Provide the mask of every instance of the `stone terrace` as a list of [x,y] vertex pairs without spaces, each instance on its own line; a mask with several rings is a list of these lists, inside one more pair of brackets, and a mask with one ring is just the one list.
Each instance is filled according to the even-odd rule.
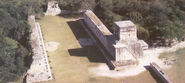
[[31,37],[31,42],[33,55],[32,59],[33,57],[33,61],[30,68],[27,73],[27,77],[26,79],[27,83],[39,82],[44,81],[52,80],[53,78],[51,73],[50,68],[48,61],[47,55],[46,52],[45,47],[42,36],[39,23],[37,23],[35,22],[35,18],[34,16],[30,16],[29,19],[29,23],[31,26],[32,30]]

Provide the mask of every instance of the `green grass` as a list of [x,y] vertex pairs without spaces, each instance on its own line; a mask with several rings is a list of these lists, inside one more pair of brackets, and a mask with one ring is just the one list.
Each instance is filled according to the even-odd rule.
[[96,46],[89,46],[83,47],[78,43],[78,39],[81,38],[90,38],[87,34],[82,28],[78,22],[76,22],[74,18],[65,18],[57,16],[45,16],[38,20],[41,25],[42,33],[43,31],[44,41],[48,42],[52,41],[57,42],[60,44],[58,48],[55,52],[48,52],[49,60],[50,61],[51,61],[50,65],[52,68],[51,70],[55,77],[55,80],[43,83],[123,83],[123,81],[127,81],[129,83],[155,83],[155,81],[152,77],[149,72],[145,72],[137,76],[123,78],[125,77],[118,78],[116,79],[104,77],[99,77],[91,75],[88,71],[88,67],[93,67],[98,65],[101,63],[105,63],[105,60],[102,54],[101,54]]
[[185,74],[181,74],[185,72],[185,63],[184,65],[185,61],[185,49],[180,49],[174,52],[166,53],[162,53],[159,57],[159,58],[174,59],[175,57],[176,61],[175,59],[175,64],[173,64],[171,68],[164,70],[167,72],[168,76],[170,76],[171,79],[176,83],[185,83],[184,77],[185,79]]
[[169,52],[161,53],[159,57],[160,59],[164,58],[168,59],[178,57],[182,55],[183,53],[184,55],[184,51],[185,49],[180,49],[174,52]]
[[79,44],[77,39],[82,38],[89,38],[85,31],[82,28],[79,23],[74,20],[76,19],[70,18],[65,18],[57,16],[45,16],[39,20],[39,22],[41,25],[42,33],[43,31],[44,41],[47,42],[52,41],[60,43],[59,47],[58,48],[55,52],[48,52],[49,60],[50,61],[51,61],[50,65],[52,68],[52,73],[54,73],[55,78],[56,79],[49,82],[50,83],[74,83],[99,83],[106,82],[117,81],[107,78],[98,78],[94,77],[88,73],[88,68],[91,67],[96,66],[101,63],[103,63],[105,62],[104,58],[99,51],[96,46],[91,46],[83,47]]

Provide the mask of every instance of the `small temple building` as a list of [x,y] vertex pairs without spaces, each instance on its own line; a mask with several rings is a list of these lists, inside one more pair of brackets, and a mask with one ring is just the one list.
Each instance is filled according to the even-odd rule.
[[56,1],[49,1],[48,3],[48,7],[46,12],[45,15],[52,15],[53,16],[61,14],[61,10],[58,5],[58,2]]

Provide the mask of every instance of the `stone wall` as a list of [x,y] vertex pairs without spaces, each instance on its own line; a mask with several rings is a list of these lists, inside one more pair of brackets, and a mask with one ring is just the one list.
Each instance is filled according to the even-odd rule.
[[106,36],[109,36],[113,34],[105,27],[105,26],[99,19],[92,11],[86,11],[84,14],[84,20],[88,26],[94,34],[95,36],[96,34],[96,36],[103,45],[105,48],[106,50],[107,48],[108,52],[110,52],[111,55],[114,55],[113,50],[111,50],[111,45],[109,44]]
[[40,27],[40,24],[35,21],[35,16],[29,16],[28,21],[31,26],[31,32],[32,30],[30,42],[31,44],[33,54],[32,59],[33,57],[33,61],[31,65],[29,70],[27,71],[26,82],[27,83],[39,83],[37,82],[52,80],[53,78],[52,74],[51,73],[50,66],[48,61],[48,57],[46,51],[45,46],[42,35]]

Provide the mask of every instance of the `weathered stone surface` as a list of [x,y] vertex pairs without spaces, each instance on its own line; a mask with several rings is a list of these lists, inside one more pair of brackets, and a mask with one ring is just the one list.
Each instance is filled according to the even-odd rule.
[[33,61],[31,65],[29,70],[27,71],[26,82],[27,83],[32,83],[51,80],[53,79],[53,77],[51,73],[50,66],[48,60],[46,51],[42,36],[40,27],[39,23],[35,22],[35,16],[29,16],[28,21],[29,19],[29,23],[31,26],[31,30],[32,30],[30,42],[31,42],[32,49],[33,55]]
[[109,51],[111,55],[112,54],[113,56],[113,53],[110,46],[111,46],[108,42],[107,38],[105,37],[112,35],[112,34],[107,28],[99,19],[92,11],[88,10],[84,13],[84,20],[90,29],[94,34],[95,36],[96,34],[96,36],[100,41],[105,48],[105,49]]
[[56,1],[52,1],[48,2],[48,7],[46,12],[45,15],[52,15],[53,16],[61,14],[61,10],[58,5],[58,2]]
[[114,34],[117,39],[118,40],[122,41],[135,40],[137,41],[137,31],[136,27],[133,22],[129,21],[131,20],[127,20],[125,21],[121,21],[115,22],[114,27]]

